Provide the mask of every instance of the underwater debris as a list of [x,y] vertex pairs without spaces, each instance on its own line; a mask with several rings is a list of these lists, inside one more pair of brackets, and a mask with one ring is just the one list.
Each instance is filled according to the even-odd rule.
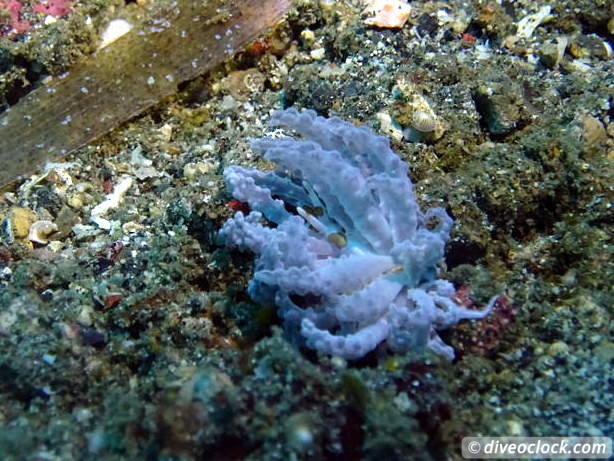
[[531,37],[536,28],[541,24],[552,18],[550,17],[551,8],[552,9],[550,5],[543,5],[536,13],[526,16],[520,20],[517,24],[517,28],[516,37],[527,38]]
[[178,0],[174,8],[168,11],[165,18],[155,18],[137,26],[63,76],[32,92],[13,107],[0,114],[0,185],[4,185],[48,160],[64,155],[107,132],[119,124],[176,91],[178,84],[202,74],[229,57],[278,21],[291,4],[291,0],[244,0],[236,1],[216,0],[203,3],[192,0]]
[[[251,250],[257,254],[254,277],[249,284],[249,294],[256,302],[276,304],[289,334],[298,336],[311,348],[348,359],[359,359],[383,342],[396,353],[428,348],[450,360],[454,359],[454,351],[438,335],[437,331],[450,327],[463,319],[479,319],[488,315],[497,300],[495,296],[484,311],[469,310],[453,300],[455,289],[451,283],[436,277],[453,222],[443,208],[431,208],[424,213],[419,210],[407,172],[409,167],[390,149],[388,138],[376,135],[367,127],[357,127],[340,119],[319,117],[314,111],[288,110],[273,113],[272,124],[295,130],[307,140],[265,138],[253,140],[251,148],[279,166],[275,171],[267,173],[234,165],[225,169],[224,176],[233,196],[248,203],[252,211],[246,216],[240,211],[223,225],[221,235],[229,245]],[[345,242],[338,246],[330,236],[342,233]],[[263,224],[264,218],[278,226],[272,228]]]
[[123,199],[124,196],[133,184],[133,179],[129,176],[125,175],[114,187],[112,193],[108,194],[103,202],[96,205],[91,211],[91,216],[92,222],[96,223],[101,228],[107,230],[111,228],[111,222],[101,217],[104,215],[110,210],[116,208]]
[[411,7],[405,0],[369,0],[362,14],[369,16],[363,21],[367,25],[383,28],[402,28],[408,19],[411,12]]

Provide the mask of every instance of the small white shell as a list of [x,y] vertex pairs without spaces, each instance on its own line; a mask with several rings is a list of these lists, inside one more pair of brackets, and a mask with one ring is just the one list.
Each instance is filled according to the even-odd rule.
[[28,239],[33,242],[41,244],[46,244],[49,242],[48,237],[59,229],[56,224],[47,220],[40,220],[35,222],[31,225],[29,230]]
[[127,33],[132,29],[133,25],[127,21],[123,19],[115,19],[110,21],[103,33],[102,36],[101,42],[98,48],[99,50],[109,45],[119,38]]
[[437,127],[438,121],[435,115],[426,111],[417,111],[412,114],[412,126],[417,130],[423,133],[428,133],[434,131]]

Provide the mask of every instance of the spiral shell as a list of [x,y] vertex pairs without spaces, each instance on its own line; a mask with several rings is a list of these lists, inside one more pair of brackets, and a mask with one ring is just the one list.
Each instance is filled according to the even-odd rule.
[[428,133],[433,132],[437,128],[438,122],[437,117],[433,114],[426,111],[415,111],[412,116],[412,126],[417,130],[424,133]]
[[29,231],[28,239],[33,242],[41,244],[47,244],[49,236],[58,230],[57,224],[47,220],[40,220],[33,223],[30,228]]

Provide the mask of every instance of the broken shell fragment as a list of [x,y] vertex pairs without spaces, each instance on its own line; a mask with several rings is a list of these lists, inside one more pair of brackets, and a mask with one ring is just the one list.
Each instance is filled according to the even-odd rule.
[[58,230],[58,226],[54,223],[50,221],[46,220],[40,220],[33,223],[30,227],[28,236],[28,240],[36,243],[43,244],[47,244],[49,241],[49,236]]
[[410,5],[405,0],[368,0],[365,8],[362,13],[368,17],[364,21],[365,24],[383,28],[402,28],[408,19],[411,11]]
[[99,50],[104,48],[112,43],[118,39],[122,36],[128,33],[133,27],[133,25],[127,21],[123,19],[115,19],[110,21],[103,33],[101,42],[98,48]]

